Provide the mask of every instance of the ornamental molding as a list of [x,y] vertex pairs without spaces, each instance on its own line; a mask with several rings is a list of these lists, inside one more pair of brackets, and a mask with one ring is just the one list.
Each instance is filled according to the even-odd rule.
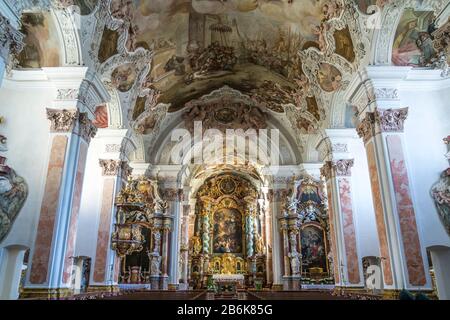
[[65,89],[57,89],[57,96],[56,100],[60,101],[77,100],[79,96],[79,89],[77,88],[68,89],[64,88]]
[[121,153],[123,149],[123,148],[121,144],[106,144],[105,147],[105,152],[108,153]]
[[73,131],[77,120],[79,116],[78,110],[54,109],[47,108],[47,117],[51,122],[51,126],[50,131],[56,133],[68,133]]
[[399,92],[397,88],[375,88],[374,91],[374,95],[375,99],[380,100],[399,100]]
[[331,147],[332,152],[341,153],[347,153],[348,151],[348,145],[345,143],[333,143]]

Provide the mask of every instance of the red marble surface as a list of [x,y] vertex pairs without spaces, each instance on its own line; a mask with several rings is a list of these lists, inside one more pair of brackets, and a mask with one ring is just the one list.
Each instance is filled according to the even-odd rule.
[[71,216],[68,239],[64,265],[63,278],[63,283],[67,284],[70,279],[72,271],[73,261],[72,257],[74,256],[76,237],[77,228],[78,224],[78,220],[81,198],[83,183],[84,174],[86,162],[87,150],[88,148],[86,144],[82,142],[80,146],[80,151],[79,158],[77,166],[77,171],[72,205]]
[[46,180],[45,191],[41,208],[34,249],[30,274],[30,282],[33,284],[44,284],[47,280],[50,255],[54,230],[54,226],[58,207],[62,176],[65,160],[68,138],[64,136],[55,136],[53,140],[50,155]]
[[346,255],[347,265],[348,279],[351,284],[358,284],[360,281],[359,266],[359,262],[357,250],[357,245],[355,229],[353,216],[352,199],[351,186],[350,181],[346,178],[340,178],[338,181],[340,202],[343,220],[343,226],[344,240]]
[[391,135],[386,138],[392,177],[393,181],[399,220],[403,243],[403,247],[406,260],[410,285],[417,286],[422,286],[426,284],[426,279],[423,259],[422,257],[419,236],[416,222],[415,213],[411,197],[410,185],[403,151],[401,137],[397,135]]
[[335,232],[334,219],[334,215],[332,201],[332,192],[331,185],[330,181],[327,182],[328,198],[328,206],[330,231],[331,241],[331,245],[333,257],[333,269],[334,275],[336,282],[340,282],[339,263],[337,255],[337,249],[336,242],[337,240]]
[[372,192],[375,215],[380,248],[380,252],[382,259],[383,272],[384,282],[387,285],[393,285],[393,279],[391,263],[391,258],[389,252],[386,227],[383,208],[382,205],[382,200],[379,180],[377,172],[375,153],[373,142],[369,142],[366,147],[369,169],[369,176],[370,174]]
[[111,218],[113,205],[113,198],[114,186],[115,182],[114,178],[106,178],[104,182],[102,198],[102,202],[98,232],[96,254],[94,265],[94,281],[98,283],[106,281],[105,280],[107,264],[107,255],[109,247],[110,233]]

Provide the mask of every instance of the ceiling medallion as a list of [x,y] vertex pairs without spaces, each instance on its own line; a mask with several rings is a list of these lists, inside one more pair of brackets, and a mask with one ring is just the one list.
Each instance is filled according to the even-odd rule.
[[225,194],[230,195],[228,194],[232,194],[235,192],[236,186],[235,182],[231,179],[228,178],[223,180],[220,183],[220,191]]
[[236,111],[230,108],[224,108],[217,110],[214,114],[214,116],[215,120],[223,124],[229,124],[233,122],[236,118],[237,116]]

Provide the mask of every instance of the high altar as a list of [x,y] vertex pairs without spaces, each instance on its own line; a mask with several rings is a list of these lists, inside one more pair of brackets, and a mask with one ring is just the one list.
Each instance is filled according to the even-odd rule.
[[242,285],[252,286],[256,282],[266,283],[266,255],[265,226],[263,216],[263,209],[258,201],[258,194],[255,187],[247,180],[239,176],[228,174],[224,174],[208,179],[197,193],[197,198],[195,224],[190,243],[190,277],[192,286],[196,288],[206,287],[209,277],[217,282],[232,279]]

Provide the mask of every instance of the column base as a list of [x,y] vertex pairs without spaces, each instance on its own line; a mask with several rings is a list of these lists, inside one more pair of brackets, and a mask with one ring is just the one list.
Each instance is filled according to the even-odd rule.
[[283,277],[283,290],[286,291],[297,291],[301,290],[301,277],[299,276],[291,276],[287,277]]
[[20,293],[19,299],[43,299],[54,300],[69,297],[74,295],[73,288],[23,288]]
[[151,276],[150,278],[151,290],[160,290],[160,276]]
[[160,289],[163,290],[168,290],[169,288],[169,283],[168,285],[169,277],[167,276],[164,276],[160,277]]

